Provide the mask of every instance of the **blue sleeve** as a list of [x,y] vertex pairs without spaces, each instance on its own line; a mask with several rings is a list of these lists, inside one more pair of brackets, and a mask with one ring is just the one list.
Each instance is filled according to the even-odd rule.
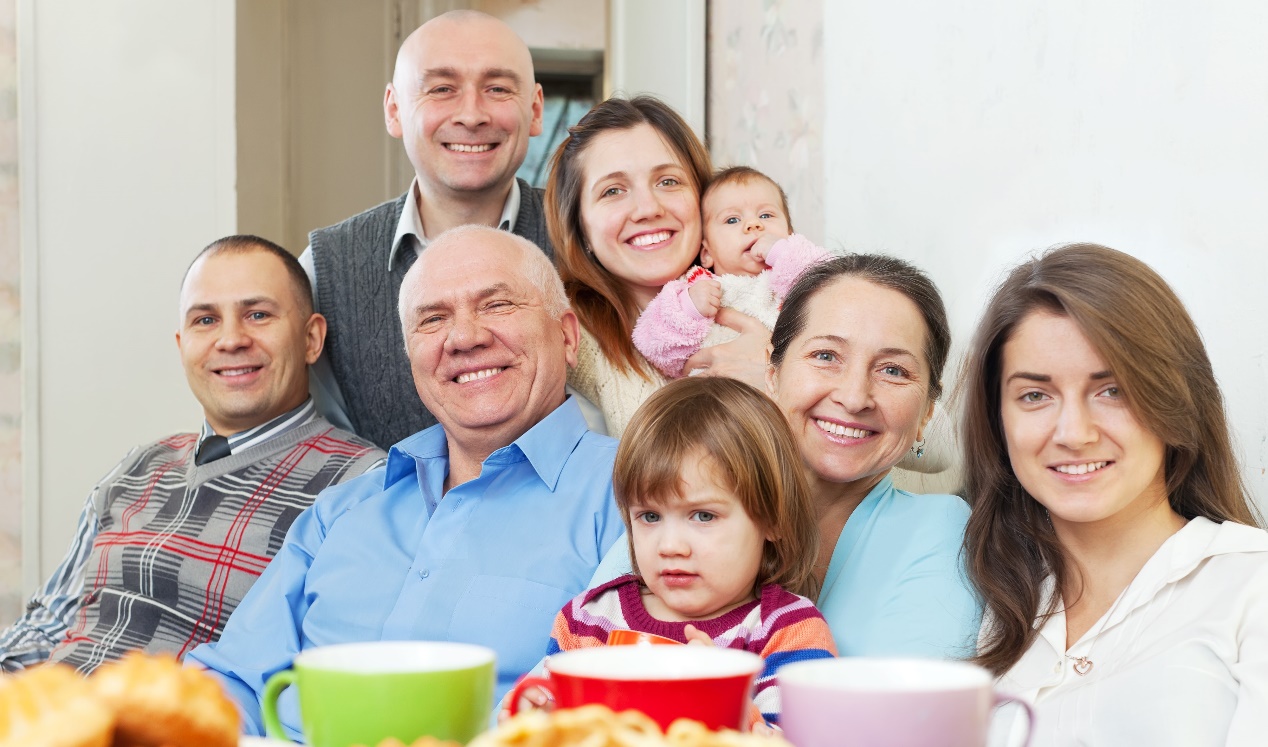
[[81,607],[86,566],[99,526],[93,491],[82,509],[73,540],[68,552],[48,580],[27,602],[24,614],[0,634],[0,667],[6,672],[15,672],[46,661],[54,648],[64,637]]
[[[218,678],[237,705],[243,720],[243,734],[263,735],[260,700],[266,681],[274,674],[291,666],[292,660],[301,649],[300,633],[308,605],[305,594],[305,576],[326,534],[318,512],[317,503],[300,514],[292,525],[282,547],[230,617],[219,640],[197,647],[186,656],[186,663],[204,667]],[[279,710],[283,723],[294,738],[300,738],[300,725],[292,687],[279,700]]]

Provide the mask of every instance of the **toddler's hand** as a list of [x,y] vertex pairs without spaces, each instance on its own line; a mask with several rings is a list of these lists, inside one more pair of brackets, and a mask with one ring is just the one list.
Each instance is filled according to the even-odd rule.
[[721,297],[722,291],[720,283],[712,277],[706,277],[695,282],[688,290],[688,294],[699,313],[703,316],[710,319],[715,318],[721,305]]
[[774,244],[788,236],[777,232],[771,233],[765,233],[760,237],[756,241],[749,250],[749,253],[758,260],[765,263],[770,251]]
[[[540,688],[535,686],[526,688],[521,694],[521,700],[526,701],[532,708],[549,711],[553,710],[553,702],[547,693]],[[510,705],[509,700],[498,714],[498,724],[502,723],[510,718]],[[523,711],[527,709],[522,702],[518,711]]]
[[684,627],[684,634],[688,641],[688,645],[693,645],[714,646],[715,644],[710,636],[696,628],[695,626],[689,624]]

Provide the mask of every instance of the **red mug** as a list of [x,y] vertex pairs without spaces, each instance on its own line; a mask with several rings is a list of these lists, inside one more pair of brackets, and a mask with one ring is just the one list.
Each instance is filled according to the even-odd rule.
[[607,641],[607,646],[648,644],[661,645],[683,645],[678,641],[651,633],[620,629],[610,631]]
[[632,709],[641,711],[665,729],[677,718],[693,719],[714,730],[723,728],[748,731],[753,679],[764,668],[760,656],[744,651],[714,647],[681,646],[620,646],[580,649],[554,655],[547,660],[547,676],[524,678],[510,693],[508,704],[512,716],[518,711],[521,694],[528,687],[537,686],[551,695],[556,707],[572,708],[590,704],[603,704],[617,712]]

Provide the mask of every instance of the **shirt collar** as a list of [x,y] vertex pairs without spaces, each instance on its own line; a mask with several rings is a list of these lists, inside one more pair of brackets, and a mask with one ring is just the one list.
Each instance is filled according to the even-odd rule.
[[[231,454],[239,452],[258,444],[286,433],[310,422],[316,418],[315,403],[310,396],[303,404],[256,427],[227,436]],[[201,446],[204,440],[215,433],[209,423],[204,419],[197,446]]]
[[[546,486],[553,491],[570,456],[588,428],[579,406],[573,397],[569,396],[562,404],[509,445],[496,450],[484,460],[484,464],[505,464],[526,459]],[[417,474],[419,459],[448,458],[447,444],[442,426],[437,425],[406,438],[390,448],[385,473],[385,488],[405,478]]]
[[[411,184],[396,229],[388,262],[388,271],[391,272],[398,256],[404,249],[412,250],[417,254],[427,246],[429,240],[425,233],[418,207],[419,195],[418,180],[416,175]],[[516,226],[521,200],[521,195],[518,179],[513,179],[498,225],[498,229],[513,232]]]

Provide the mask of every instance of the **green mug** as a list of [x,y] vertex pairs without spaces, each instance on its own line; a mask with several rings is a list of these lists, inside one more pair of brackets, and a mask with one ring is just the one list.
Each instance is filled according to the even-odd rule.
[[277,713],[278,696],[293,683],[297,688],[302,729],[307,744],[316,747],[374,746],[391,736],[408,744],[423,735],[466,743],[489,725],[495,681],[495,652],[477,645],[443,642],[385,641],[324,646],[303,651],[293,661],[292,669],[275,673],[266,683],[261,704],[265,731],[270,738],[287,739]]

